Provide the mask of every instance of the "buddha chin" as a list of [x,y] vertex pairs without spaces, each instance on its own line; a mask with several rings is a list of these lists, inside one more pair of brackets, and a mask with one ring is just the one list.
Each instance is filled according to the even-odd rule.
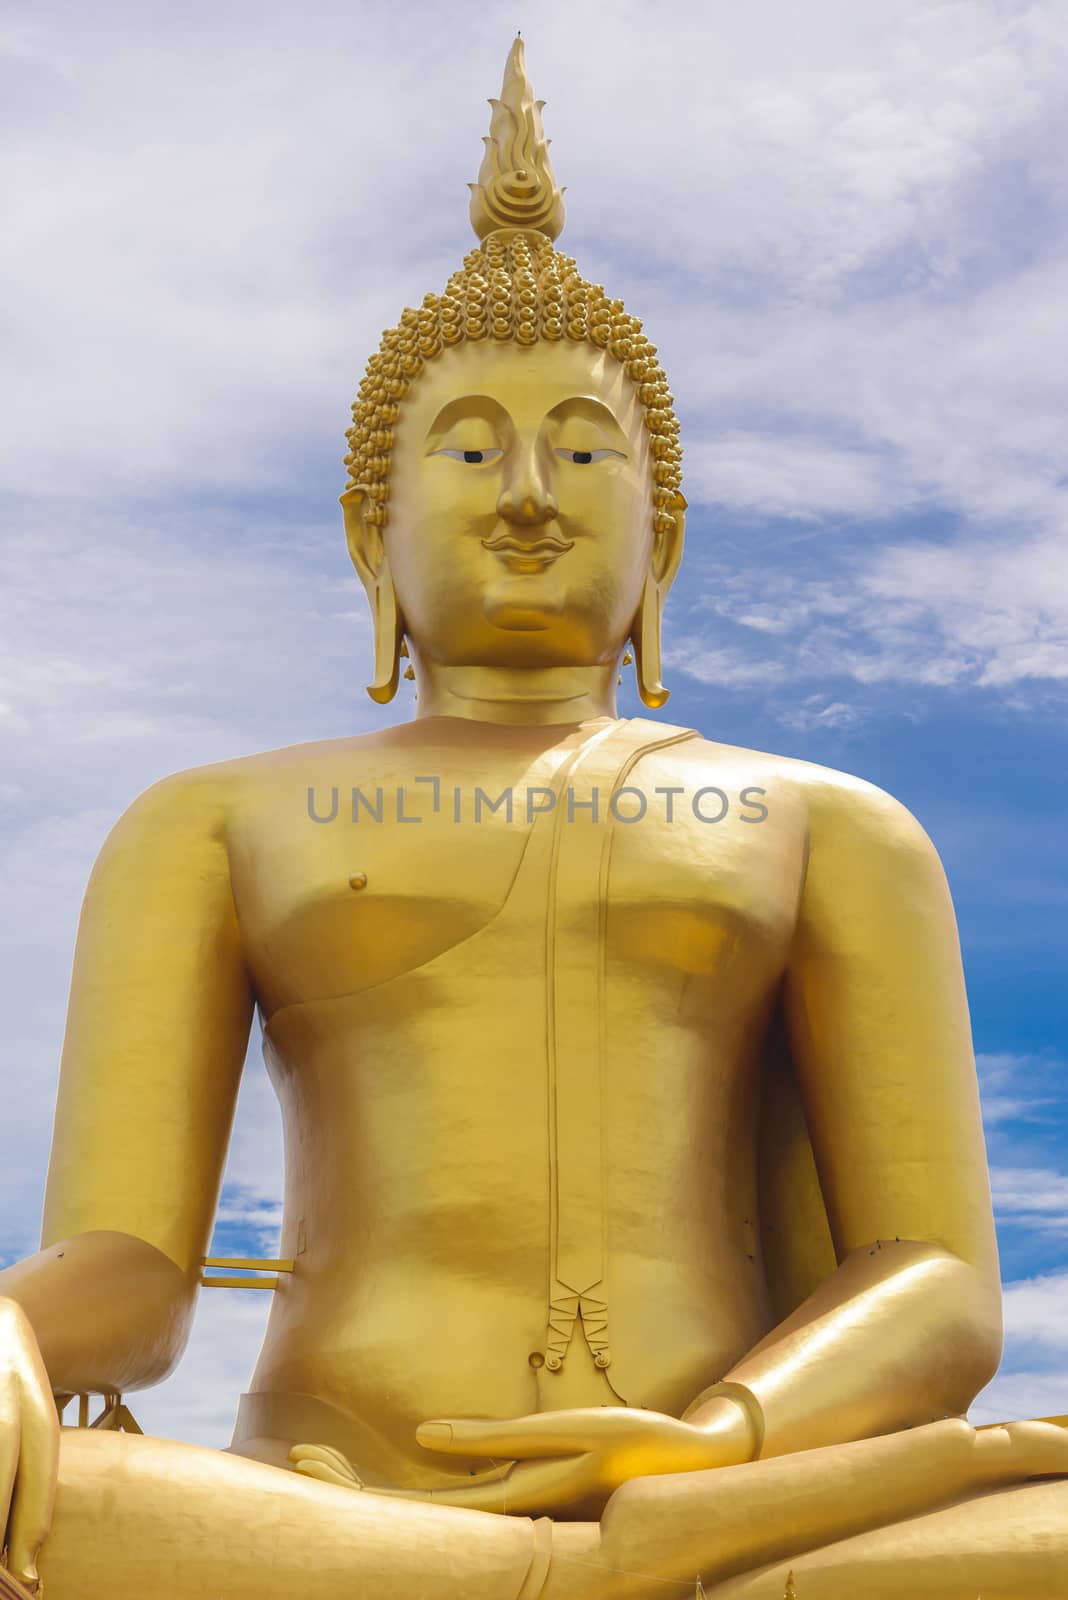
[[[597,629],[583,626],[584,615],[593,621],[599,614],[583,595],[572,593],[555,567],[546,571],[501,579],[488,585],[482,597],[482,614],[493,629],[505,634],[540,634],[540,639],[526,641],[521,648],[521,660],[527,667],[589,665],[598,645]],[[515,650],[503,641],[505,659],[515,657]]]
[[505,632],[544,633],[552,627],[553,620],[561,615],[562,607],[548,598],[533,595],[514,593],[505,595],[491,593],[486,596],[483,609],[486,619],[492,626]]

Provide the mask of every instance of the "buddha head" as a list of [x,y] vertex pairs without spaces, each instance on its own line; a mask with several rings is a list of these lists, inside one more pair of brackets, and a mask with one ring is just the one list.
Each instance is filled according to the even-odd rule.
[[681,556],[684,512],[677,423],[664,373],[640,323],[553,246],[563,223],[563,206],[518,37],[509,56],[477,183],[471,185],[471,219],[479,241],[440,295],[428,294],[419,309],[407,309],[371,358],[354,404],[343,506],[350,555],[371,602],[376,648],[371,698],[385,704],[396,692],[401,656],[455,667],[616,667],[628,644],[633,644],[639,691],[646,705],[661,706],[669,696],[660,679],[660,630],[663,605]]

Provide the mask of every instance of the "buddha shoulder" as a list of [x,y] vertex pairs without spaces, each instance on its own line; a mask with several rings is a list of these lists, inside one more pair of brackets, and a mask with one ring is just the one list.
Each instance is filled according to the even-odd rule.
[[699,791],[703,786],[718,786],[733,802],[736,795],[752,809],[758,802],[769,820],[804,833],[810,873],[816,869],[859,871],[878,863],[901,870],[911,860],[921,872],[942,874],[938,855],[927,833],[905,805],[877,785],[847,773],[799,759],[699,739],[685,742],[663,754],[689,790]]
[[369,782],[380,769],[390,730],[363,735],[302,743],[178,771],[152,784],[129,805],[109,833],[98,865],[105,864],[118,855],[148,851],[163,858],[215,846],[225,851],[252,817],[268,812],[284,818],[287,802],[295,818],[304,819],[308,787]]

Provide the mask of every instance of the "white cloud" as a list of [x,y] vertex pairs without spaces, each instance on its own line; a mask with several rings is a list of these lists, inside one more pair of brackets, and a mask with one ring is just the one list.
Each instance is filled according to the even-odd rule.
[[859,444],[850,450],[824,437],[782,432],[781,427],[747,431],[727,429],[708,439],[700,437],[687,448],[685,463],[687,497],[697,503],[728,507],[755,515],[813,521],[829,515],[885,518],[890,509],[899,512],[914,504],[918,494],[893,455]]
[[1057,1106],[1056,1097],[1050,1094],[1050,1077],[1063,1075],[1063,1065],[1052,1057],[1002,1052],[978,1054],[976,1058],[984,1125],[989,1131],[1005,1123],[1041,1119]]
[[1024,1419],[1038,1420],[1042,1418],[1068,1416],[1068,1373],[1038,1370],[999,1373],[976,1400],[969,1412],[969,1419],[977,1425]]
[[[1065,1065],[1058,1055],[1002,1052],[978,1055],[977,1061],[983,1116],[991,1159],[990,1176],[994,1209],[1001,1229],[1012,1228],[1014,1238],[1047,1239],[1052,1247],[1068,1236],[1068,1174],[1056,1163],[1060,1155],[1065,1109]],[[1008,1294],[1025,1291],[1018,1285],[1010,1285]],[[1050,1147],[1050,1136],[1056,1137],[1056,1146]]]
[[738,688],[747,688],[755,685],[776,683],[784,676],[784,669],[776,662],[740,659],[725,649],[710,648],[699,639],[683,637],[675,640],[664,652],[664,662],[667,667],[678,668],[698,682]]
[[1068,1173],[1042,1168],[1017,1168],[994,1165],[990,1171],[995,1210],[1002,1219],[1036,1232],[1068,1234]]
[[895,609],[901,618],[935,630],[936,647],[954,652],[970,676],[981,685],[1001,686],[1031,678],[1068,679],[1068,504],[1062,529],[1055,535],[1018,540],[1011,544],[973,543],[968,549],[920,546],[889,550],[874,564],[865,581],[873,604]]
[[843,729],[853,726],[860,718],[856,708],[848,703],[838,700],[828,700],[822,693],[807,696],[797,707],[784,709],[781,718],[783,724],[799,732],[807,732],[813,729]]
[[1008,1284],[1004,1292],[1006,1347],[1001,1371],[977,1400],[970,1413],[973,1421],[980,1422],[1068,1415],[1068,1373],[1065,1369],[1068,1356],[1068,1269]]
[[1004,1296],[1006,1336],[1018,1344],[1038,1344],[1061,1353],[1068,1351],[1068,1269],[1007,1285]]
[[[671,646],[672,664],[700,682],[718,682],[728,686],[780,679],[798,685],[840,677],[866,687],[896,684],[1015,691],[1041,680],[1048,688],[1068,682],[1068,506],[1064,534],[971,538],[968,544],[895,543],[876,550],[844,550],[833,535],[824,535],[822,547],[780,545],[777,565],[744,557],[729,567],[722,559],[705,563],[704,598],[689,615],[689,629],[701,610],[734,626],[730,649],[714,647],[717,623],[704,620],[694,636]],[[788,703],[782,718],[792,725],[799,712]]]

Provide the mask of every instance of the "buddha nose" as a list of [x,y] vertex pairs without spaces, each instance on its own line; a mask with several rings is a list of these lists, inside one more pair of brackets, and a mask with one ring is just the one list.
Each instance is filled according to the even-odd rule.
[[519,455],[511,472],[507,472],[497,504],[498,515],[505,521],[514,525],[539,526],[552,521],[558,515],[558,507],[538,457],[536,447]]

